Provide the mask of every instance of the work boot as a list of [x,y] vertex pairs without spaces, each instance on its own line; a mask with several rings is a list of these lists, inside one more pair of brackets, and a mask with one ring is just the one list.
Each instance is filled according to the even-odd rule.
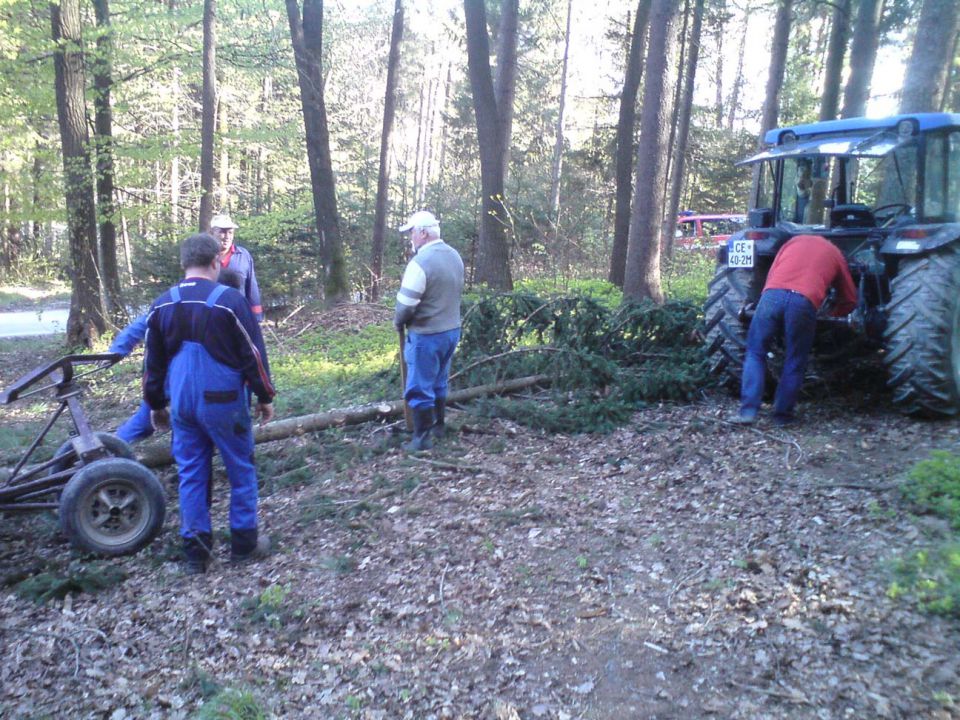
[[271,555],[271,543],[268,535],[258,536],[258,529],[253,529],[239,530],[235,529],[231,530],[231,553],[230,560],[231,564],[239,565],[257,561]]
[[184,574],[189,575],[196,575],[205,573],[212,557],[213,538],[211,533],[198,533],[192,537],[184,538],[183,548],[184,556]]
[[413,419],[414,429],[411,441],[402,445],[403,449],[411,452],[431,449],[433,445],[431,437],[431,431],[434,425],[434,407],[413,408]]
[[432,429],[432,434],[435,439],[442,439],[445,434],[445,414],[446,398],[438,398],[435,399],[434,410],[434,425]]

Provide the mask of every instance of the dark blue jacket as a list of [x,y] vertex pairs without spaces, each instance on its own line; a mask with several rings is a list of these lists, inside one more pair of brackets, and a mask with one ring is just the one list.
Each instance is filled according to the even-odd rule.
[[241,293],[226,287],[211,308],[206,305],[207,299],[218,284],[203,278],[187,278],[176,285],[181,301],[176,303],[169,290],[154,302],[147,316],[146,351],[144,363],[144,398],[152,409],[163,409],[167,403],[164,392],[164,384],[171,359],[177,354],[184,342],[197,342],[218,362],[240,371],[261,403],[270,402],[275,394],[270,378],[268,361],[259,324],[254,318],[250,305]]

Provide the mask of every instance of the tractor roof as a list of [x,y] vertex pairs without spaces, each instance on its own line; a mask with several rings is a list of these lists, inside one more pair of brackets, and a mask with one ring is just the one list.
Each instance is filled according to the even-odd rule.
[[915,121],[920,131],[951,127],[960,128],[960,114],[940,113],[918,113],[892,116],[880,119],[861,117],[826,121],[773,129],[765,133],[764,142],[772,145],[779,144],[786,135],[791,132],[797,138],[809,137],[823,134],[830,134],[868,130],[876,131],[887,130],[895,130],[900,121],[909,120]]

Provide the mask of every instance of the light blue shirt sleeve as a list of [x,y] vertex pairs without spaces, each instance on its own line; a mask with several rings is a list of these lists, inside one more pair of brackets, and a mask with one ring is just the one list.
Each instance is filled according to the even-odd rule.
[[125,357],[129,355],[137,345],[143,342],[147,328],[147,315],[145,314],[138,317],[122,330],[115,338],[111,344],[108,351],[111,353],[118,353]]

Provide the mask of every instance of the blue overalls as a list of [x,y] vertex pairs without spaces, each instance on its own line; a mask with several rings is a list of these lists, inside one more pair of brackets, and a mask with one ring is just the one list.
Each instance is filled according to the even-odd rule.
[[[216,360],[199,341],[184,341],[170,362],[168,373],[171,424],[173,432],[172,451],[178,466],[181,530],[188,556],[195,554],[201,557],[210,546],[211,528],[207,496],[213,448],[219,449],[231,487],[230,506],[231,543],[234,554],[244,554],[256,547],[258,490],[255,465],[253,432],[242,372]],[[219,284],[210,293],[205,304],[210,309],[227,287]],[[181,302],[179,288],[175,286],[170,292],[173,303]]]

